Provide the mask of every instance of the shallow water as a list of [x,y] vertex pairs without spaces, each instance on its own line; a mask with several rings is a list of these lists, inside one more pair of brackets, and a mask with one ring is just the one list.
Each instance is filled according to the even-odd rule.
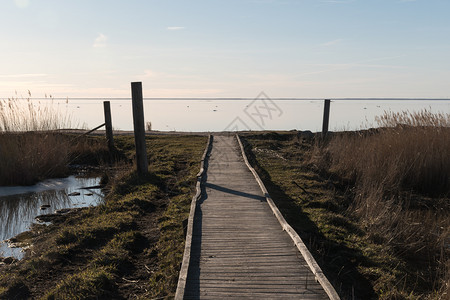
[[[169,131],[182,131],[193,132],[235,130],[310,130],[314,132],[321,131],[324,101],[316,99],[271,99],[263,94],[254,99],[144,99],[144,108],[145,122],[152,122],[152,130]],[[419,111],[423,109],[428,109],[434,112],[450,113],[450,100],[444,99],[332,99],[330,113],[330,122],[329,129],[334,131],[343,130],[353,130],[377,126],[374,116],[380,116],[385,111],[399,112],[404,111]],[[111,104],[112,121],[114,129],[127,130],[133,130],[131,99],[80,99],[55,99],[53,105],[65,110],[82,126],[93,128],[104,122],[103,107],[103,101],[108,100]]]
[[[56,210],[64,208],[72,208],[94,206],[98,205],[103,199],[103,195],[100,189],[82,189],[80,188],[98,186],[100,178],[80,178],[73,176],[67,178],[46,180],[33,186],[0,187],[0,255],[5,257],[12,256],[21,260],[24,254],[21,248],[9,248],[5,240],[9,239],[20,233],[28,230],[32,223],[36,223],[35,217],[39,215],[52,213]],[[74,192],[79,192],[81,195],[73,196],[68,196]],[[41,205],[50,205],[45,210],[41,209]]]

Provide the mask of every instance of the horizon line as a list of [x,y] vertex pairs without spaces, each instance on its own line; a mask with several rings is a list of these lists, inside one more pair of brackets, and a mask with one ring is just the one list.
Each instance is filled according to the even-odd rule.
[[[251,97],[144,97],[143,100],[228,100],[232,101],[251,100],[255,100],[259,99],[264,100],[286,100],[317,101],[323,100],[340,101],[368,100],[405,100],[424,101],[428,100],[437,101],[449,101],[450,98],[434,98],[412,97],[348,97],[330,98],[296,97],[269,97],[265,98]],[[23,97],[19,99],[27,100],[25,99],[36,100],[69,100],[73,99],[78,100],[99,100],[103,99],[108,100],[131,100],[131,97],[51,97],[53,98],[45,97]],[[6,98],[0,98],[2,100],[11,99],[11,97]]]

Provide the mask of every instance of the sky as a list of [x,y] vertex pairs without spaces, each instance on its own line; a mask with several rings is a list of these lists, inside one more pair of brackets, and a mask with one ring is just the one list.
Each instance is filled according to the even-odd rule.
[[0,0],[0,98],[27,96],[29,90],[33,97],[95,97],[106,98],[131,96],[130,82],[142,81],[144,97],[255,97],[262,91],[272,98],[289,97],[304,98],[387,97],[450,98],[450,0],[177,0]]

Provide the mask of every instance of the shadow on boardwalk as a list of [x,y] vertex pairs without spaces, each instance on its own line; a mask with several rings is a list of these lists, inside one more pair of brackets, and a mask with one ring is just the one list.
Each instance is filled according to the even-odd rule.
[[[358,264],[373,265],[374,262],[368,261],[360,251],[348,247],[342,244],[338,244],[326,238],[310,218],[298,205],[293,205],[296,201],[284,192],[283,188],[273,182],[270,175],[264,168],[260,166],[253,153],[251,147],[245,139],[242,139],[248,159],[252,165],[258,172],[268,191],[287,220],[305,242],[326,275],[335,287],[342,299],[376,299],[377,297],[370,282],[365,279],[355,267],[355,262],[350,262],[349,257],[359,257]],[[334,209],[329,207],[323,207],[327,209]]]
[[208,165],[206,181],[203,187],[203,197],[198,201],[194,221],[190,262],[184,295],[184,299],[218,299],[222,298],[249,299],[329,299],[320,284],[315,281],[312,272],[288,235],[282,228],[270,209],[262,192],[253,175],[245,164],[239,151],[234,137],[215,137]]

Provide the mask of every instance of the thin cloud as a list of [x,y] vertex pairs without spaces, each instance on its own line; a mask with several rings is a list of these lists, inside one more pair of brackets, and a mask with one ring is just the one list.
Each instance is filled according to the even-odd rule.
[[136,80],[141,80],[142,78],[149,79],[149,78],[154,79],[156,78],[161,79],[181,79],[179,80],[195,79],[199,80],[203,78],[201,78],[197,76],[191,75],[170,74],[169,73],[159,72],[147,69],[143,71],[143,73],[136,77]]
[[30,1],[28,0],[14,0],[15,5],[19,8],[26,8],[30,5]]
[[4,75],[0,75],[0,78],[22,78],[39,77],[43,77],[47,76],[47,74],[39,73],[27,73],[25,74],[14,74]]
[[93,46],[94,48],[98,48],[105,47],[107,42],[108,38],[107,36],[101,33],[100,33],[95,40]]
[[144,74],[143,77],[146,78],[154,78],[160,76],[158,75],[162,75],[161,74],[151,70],[144,70]]
[[263,4],[287,4],[290,2],[288,1],[272,0],[255,0],[251,1],[252,3]]
[[332,40],[322,44],[320,45],[324,46],[332,46],[340,43],[344,40],[342,39],[334,39],[336,40]]
[[355,2],[355,0],[323,0],[319,2],[326,3],[341,4],[345,4]]
[[402,57],[402,55],[397,56],[387,57],[382,57],[376,58],[360,61],[348,63],[336,64],[308,64],[309,66],[318,67],[325,67],[325,69],[307,72],[304,72],[296,75],[303,76],[312,75],[331,72],[336,71],[349,69],[357,67],[362,68],[367,68],[390,69],[407,69],[403,66],[392,65],[386,64],[371,64],[374,62],[390,60]]
[[185,28],[186,27],[178,26],[172,26],[168,27],[165,29],[173,31],[178,30],[184,30]]

